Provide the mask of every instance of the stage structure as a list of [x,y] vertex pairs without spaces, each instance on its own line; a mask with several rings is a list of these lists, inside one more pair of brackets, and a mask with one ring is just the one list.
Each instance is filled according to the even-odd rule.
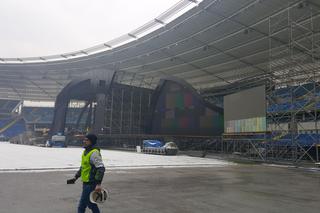
[[70,82],[58,95],[56,99],[55,105],[54,116],[52,126],[50,131],[51,135],[57,134],[59,133],[63,134],[65,129],[66,117],[69,104],[71,100],[81,100],[86,102],[84,109],[81,113],[77,123],[79,123],[84,112],[89,105],[89,110],[87,118],[86,127],[91,128],[92,120],[93,106],[94,102],[99,103],[99,104],[95,109],[95,113],[101,114],[101,116],[95,116],[95,120],[94,125],[92,128],[95,131],[99,132],[100,127],[103,125],[104,121],[103,111],[104,109],[104,101],[106,94],[114,76],[114,71],[103,69],[95,70],[81,77]]
[[[130,73],[118,71],[114,72],[106,70],[101,70],[93,75],[89,75],[73,81],[65,88],[61,92],[57,98],[51,134],[64,133],[65,120],[60,119],[66,114],[68,102],[75,99],[85,101],[83,109],[78,118],[78,124],[87,110],[87,117],[86,128],[90,131],[100,135],[102,142],[105,146],[112,144],[116,146],[121,146],[125,143],[129,143],[132,147],[136,143],[140,144],[143,138],[147,139],[158,138],[162,139],[175,138],[179,135],[179,141],[198,141],[213,136],[221,135],[223,131],[223,109],[207,102],[187,83],[181,79],[173,78],[163,78],[158,82],[153,82],[153,79],[147,79],[142,76]],[[155,83],[159,86],[154,88]],[[102,73],[106,71],[107,75]]]

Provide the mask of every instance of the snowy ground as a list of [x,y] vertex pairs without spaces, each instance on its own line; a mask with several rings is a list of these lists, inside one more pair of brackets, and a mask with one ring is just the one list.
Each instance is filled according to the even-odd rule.
[[[83,148],[49,148],[32,146],[11,144],[6,142],[0,142],[0,154],[1,158],[0,163],[0,172],[25,171],[37,171],[60,170],[74,170],[78,168],[80,163]],[[230,165],[230,162],[215,159],[191,157],[182,155],[174,156],[168,156],[152,155],[139,153],[108,150],[102,150],[102,156],[107,169],[119,169],[142,168],[156,168],[161,167],[165,168],[170,167],[216,167]]]

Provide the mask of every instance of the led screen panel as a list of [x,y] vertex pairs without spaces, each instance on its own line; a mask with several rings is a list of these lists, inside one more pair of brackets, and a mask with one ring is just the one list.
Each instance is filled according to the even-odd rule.
[[234,133],[257,132],[261,132],[266,131],[266,101],[265,86],[261,86],[253,88],[229,95],[224,97],[224,129],[225,133]]
[[157,96],[157,102],[156,104],[152,122],[152,133],[155,134],[184,135],[201,135],[205,136],[212,135],[221,135],[223,132],[223,116],[222,109],[218,112],[207,104],[194,90],[187,86],[178,82],[170,81],[166,81]]

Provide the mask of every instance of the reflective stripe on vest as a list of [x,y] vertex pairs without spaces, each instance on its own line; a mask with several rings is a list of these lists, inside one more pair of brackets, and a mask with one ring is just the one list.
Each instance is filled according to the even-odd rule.
[[92,149],[89,153],[88,152],[86,156],[85,154],[84,156],[85,150],[82,155],[81,168],[81,178],[83,182],[89,182],[91,170],[90,158],[93,152],[98,151],[99,153],[99,150],[97,149]]

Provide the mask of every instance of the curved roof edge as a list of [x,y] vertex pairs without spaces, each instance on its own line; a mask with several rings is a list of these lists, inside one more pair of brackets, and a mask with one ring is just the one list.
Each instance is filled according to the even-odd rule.
[[188,11],[195,7],[199,5],[203,0],[180,0],[180,1],[154,19],[150,21],[138,28],[124,35],[118,37],[102,44],[97,45],[86,49],[60,54],[44,56],[34,57],[8,58],[0,58],[0,64],[14,64],[37,63],[46,62],[63,61],[71,59],[79,58],[84,57],[95,54],[112,50],[116,48],[134,41],[147,35],[165,26],[169,23]]

